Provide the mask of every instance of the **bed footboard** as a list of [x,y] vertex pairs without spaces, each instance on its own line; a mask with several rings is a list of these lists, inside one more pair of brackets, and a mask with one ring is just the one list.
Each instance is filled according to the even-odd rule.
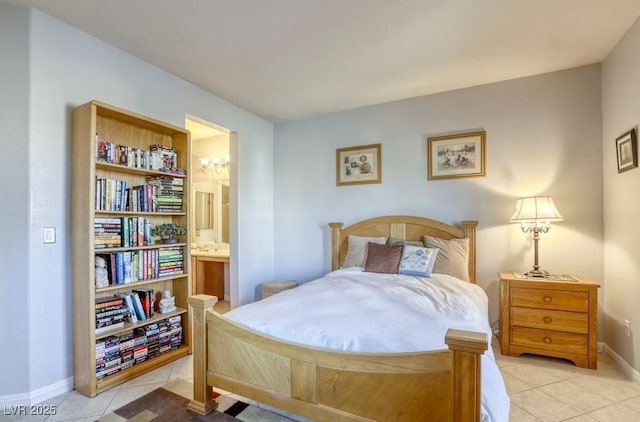
[[360,354],[307,347],[255,333],[229,321],[211,310],[217,299],[204,295],[189,297],[193,324],[194,399],[188,406],[192,410],[204,415],[216,407],[211,392],[211,385],[265,404],[316,420],[363,421],[418,420],[459,421],[480,421],[480,358],[488,346],[487,334],[449,329],[445,341],[450,350],[410,353],[388,354]]

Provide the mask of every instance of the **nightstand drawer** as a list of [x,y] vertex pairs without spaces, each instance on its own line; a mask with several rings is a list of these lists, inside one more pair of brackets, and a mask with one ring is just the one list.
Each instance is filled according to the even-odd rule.
[[587,292],[577,291],[534,289],[512,287],[510,293],[510,306],[546,309],[553,309],[576,312],[588,312],[588,307],[589,297]]
[[570,312],[517,307],[510,308],[510,324],[513,326],[528,327],[581,334],[588,334],[588,314],[584,313]]
[[558,332],[554,331],[526,328],[512,327],[510,339],[511,344],[533,348],[547,350],[557,352],[582,355],[586,354],[588,343],[588,336],[579,334]]

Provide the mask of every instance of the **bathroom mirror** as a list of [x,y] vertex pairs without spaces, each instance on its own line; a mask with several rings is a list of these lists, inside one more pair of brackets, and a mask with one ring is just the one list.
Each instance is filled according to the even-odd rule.
[[204,229],[214,229],[214,194],[212,193],[196,191],[195,197],[196,201],[195,208],[196,228],[197,230]]
[[229,243],[229,186],[228,181],[224,182],[221,182],[220,187],[219,193],[220,203],[220,216],[219,220],[220,220],[219,236],[222,243]]

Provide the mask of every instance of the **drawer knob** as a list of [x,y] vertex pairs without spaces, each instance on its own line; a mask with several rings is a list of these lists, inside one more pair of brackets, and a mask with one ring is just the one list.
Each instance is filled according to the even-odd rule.
[[549,337],[544,337],[543,341],[545,342],[543,343],[550,344],[552,341],[553,340]]
[[552,318],[548,316],[545,316],[543,319],[543,320],[546,324],[550,324],[552,322]]
[[552,298],[549,296],[545,296],[544,298],[544,302],[546,303],[550,303],[552,302]]

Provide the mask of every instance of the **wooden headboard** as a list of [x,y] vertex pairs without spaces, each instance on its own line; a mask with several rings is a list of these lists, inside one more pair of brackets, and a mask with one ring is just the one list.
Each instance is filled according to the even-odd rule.
[[336,270],[342,267],[346,257],[348,244],[348,235],[365,236],[383,236],[407,240],[423,240],[423,236],[427,235],[444,239],[461,238],[469,237],[469,276],[471,282],[476,283],[476,233],[477,221],[461,221],[462,229],[451,225],[427,218],[412,216],[385,216],[368,219],[356,223],[343,229],[343,222],[329,222],[332,232],[332,270]]

